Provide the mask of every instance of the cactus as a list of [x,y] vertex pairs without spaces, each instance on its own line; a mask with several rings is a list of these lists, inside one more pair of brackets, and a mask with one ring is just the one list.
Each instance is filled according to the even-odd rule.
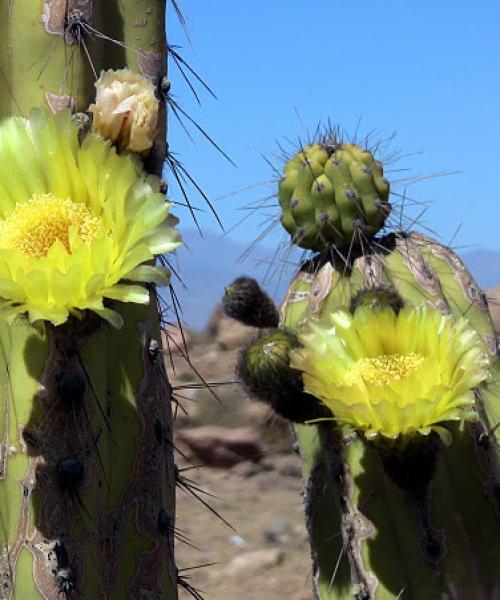
[[[94,75],[104,69],[127,67],[158,83],[166,75],[164,27],[165,0],[98,2],[90,0],[17,0],[0,3],[0,117],[22,116],[31,119],[1,122],[0,173],[3,208],[11,194],[40,193],[32,202],[36,211],[44,204],[65,214],[64,199],[55,198],[68,182],[82,195],[81,160],[87,157],[85,186],[95,177],[100,202],[109,194],[129,194],[139,211],[149,202],[143,224],[165,223],[143,246],[133,246],[131,230],[121,243],[137,248],[119,277],[128,277],[127,281],[111,283],[116,292],[104,292],[98,303],[75,303],[78,265],[72,279],[45,279],[33,266],[37,260],[65,260],[64,242],[84,257],[87,243],[75,241],[84,227],[73,219],[66,230],[67,240],[42,250],[42,256],[22,263],[27,270],[23,282],[8,284],[4,258],[1,275],[0,372],[2,386],[0,474],[1,598],[158,598],[177,599],[177,574],[173,553],[175,502],[175,473],[172,452],[172,420],[169,388],[159,355],[160,325],[153,282],[165,279],[150,263],[130,269],[166,249],[161,240],[174,221],[165,217],[167,209],[159,192],[160,171],[165,151],[164,107],[160,107],[160,121],[153,148],[144,159],[150,174],[145,174],[138,158],[119,156],[109,143],[87,135],[80,151],[75,128],[63,114],[53,119],[46,111],[86,111],[95,97]],[[17,247],[7,223],[0,236],[7,248]],[[110,265],[102,254],[87,268],[105,272]],[[104,222],[118,224],[123,213],[118,206],[116,213],[105,212]],[[98,274],[84,290],[100,289]],[[37,130],[41,137],[31,146],[26,145]],[[16,285],[25,286],[21,300]],[[16,217],[28,219],[28,213]]]
[[[280,311],[280,326],[289,344],[281,348],[280,364],[262,341],[279,335],[265,332],[241,352],[238,373],[247,387],[296,424],[295,431],[303,462],[305,513],[312,548],[314,590],[320,600],[350,598],[361,600],[399,598],[492,598],[500,595],[500,455],[498,451],[500,412],[499,362],[494,332],[485,298],[460,259],[448,248],[416,232],[399,231],[359,243],[355,240],[315,238],[322,242],[309,247],[319,252],[303,263],[291,283]],[[281,396],[275,388],[280,377],[292,381]],[[297,398],[301,400],[299,418],[295,418]],[[420,364],[439,372],[418,370]],[[438,407],[433,392],[441,399]]]
[[391,208],[388,201],[390,186],[384,177],[382,164],[374,159],[372,153],[356,144],[342,143],[336,133],[327,132],[318,143],[305,146],[285,164],[283,175],[279,185],[279,202],[282,210],[281,222],[292,238],[292,242],[303,248],[322,251],[329,246],[346,246],[374,236],[382,228]]

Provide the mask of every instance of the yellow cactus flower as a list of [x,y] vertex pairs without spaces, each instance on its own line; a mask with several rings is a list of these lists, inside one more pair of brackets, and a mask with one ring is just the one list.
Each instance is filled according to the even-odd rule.
[[61,112],[55,115],[41,109],[34,112],[29,119],[14,117],[0,122],[0,317],[11,319],[26,312],[30,321],[47,320],[57,325],[65,322],[70,314],[81,317],[83,310],[92,310],[118,327],[122,323],[119,314],[103,303],[104,299],[141,303],[149,303],[149,292],[140,283],[168,283],[168,273],[158,267],[142,264],[180,245],[180,237],[174,227],[178,220],[168,213],[170,206],[159,191],[159,179],[144,172],[138,161],[129,156],[120,156],[110,142],[90,133],[80,145],[78,138],[78,129],[69,112]]
[[334,419],[360,430],[369,440],[379,435],[394,439],[401,435],[427,434],[434,430],[446,440],[450,436],[441,424],[447,421],[472,419],[474,415],[474,388],[487,378],[489,365],[488,355],[477,333],[472,330],[465,319],[456,320],[431,307],[405,308],[397,314],[390,308],[374,311],[360,306],[353,315],[344,311],[337,311],[330,315],[331,323],[313,321],[298,335],[302,346],[291,352],[291,366],[302,371],[305,391],[319,398],[333,413]]
[[96,102],[89,107],[89,111],[93,113],[93,119],[92,130],[115,143],[122,150],[127,150],[140,153],[148,150],[152,147],[158,124],[159,103],[156,97],[153,83],[148,79],[128,69],[112,70],[102,71],[96,83]]

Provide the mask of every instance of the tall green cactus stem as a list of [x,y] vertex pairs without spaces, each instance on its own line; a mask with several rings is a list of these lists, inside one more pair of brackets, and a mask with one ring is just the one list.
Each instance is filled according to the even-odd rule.
[[[0,454],[0,598],[55,599],[63,597],[94,598],[177,598],[177,576],[173,556],[173,529],[175,510],[175,477],[172,450],[172,420],[169,391],[155,341],[160,342],[159,318],[154,301],[148,307],[116,303],[125,324],[120,331],[86,316],[81,323],[70,321],[60,326],[35,327],[19,318],[11,325],[0,323],[0,375],[1,385]],[[157,80],[165,75],[164,0],[125,0],[96,3],[91,0],[7,0],[0,5],[0,117],[16,114],[27,116],[33,107],[48,105],[52,110],[69,107],[84,112],[93,99],[93,74],[84,44],[98,73],[103,68],[128,66]],[[164,149],[164,131],[159,132],[154,154],[158,166]],[[126,49],[83,27],[82,22],[125,45]]]
[[296,430],[304,464],[306,513],[313,554],[315,589],[320,599],[457,598],[495,598],[500,596],[500,505],[499,430],[495,428],[500,416],[499,366],[493,329],[483,295],[459,259],[450,250],[418,233],[381,239],[373,251],[355,259],[349,268],[318,258],[304,265],[291,284],[281,314],[281,326],[293,330],[309,319],[322,319],[338,308],[348,308],[361,289],[369,290],[381,285],[390,285],[408,305],[431,304],[458,317],[465,316],[482,337],[490,351],[493,367],[489,382],[477,392],[477,405],[480,415],[480,422],[452,428],[453,442],[439,453],[434,476],[423,501],[417,502],[390,478],[374,445],[366,442],[359,435],[328,422],[317,425],[297,425]]

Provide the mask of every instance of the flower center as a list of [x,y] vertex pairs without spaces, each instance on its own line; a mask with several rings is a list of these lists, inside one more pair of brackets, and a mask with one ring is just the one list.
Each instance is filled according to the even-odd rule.
[[74,226],[80,238],[87,244],[91,242],[103,225],[101,218],[93,214],[85,204],[75,202],[69,199],[62,200],[50,193],[35,195],[26,202],[19,203],[9,216],[0,223],[0,248],[17,248],[23,251],[28,257],[37,258],[46,256],[52,245],[58,240],[62,242],[68,253],[71,253],[69,238],[69,229]]
[[355,361],[351,366],[345,377],[345,384],[348,385],[358,384],[362,382],[378,385],[387,385],[390,381],[403,379],[415,371],[420,365],[425,358],[419,354],[412,353],[405,355],[397,354],[387,355],[383,355],[373,358],[365,358]]

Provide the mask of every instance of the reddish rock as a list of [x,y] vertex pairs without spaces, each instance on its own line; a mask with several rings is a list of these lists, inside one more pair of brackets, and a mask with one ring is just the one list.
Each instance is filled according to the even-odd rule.
[[256,328],[246,326],[231,318],[224,316],[219,320],[216,338],[216,342],[219,348],[226,351],[229,350],[239,349],[248,343],[256,336],[257,330]]
[[187,327],[183,327],[182,332],[179,326],[172,326],[168,326],[167,331],[162,334],[162,340],[163,346],[166,352],[167,357],[169,353],[176,354],[186,354],[186,348],[189,348],[191,344],[191,335]]
[[264,454],[264,447],[257,432],[251,428],[246,427],[229,429],[217,426],[208,425],[195,428],[187,429],[178,432],[176,438],[181,444],[183,448],[188,448],[192,457],[203,464],[218,467],[229,467],[244,461],[258,462]]
[[233,558],[225,570],[226,576],[239,576],[264,572],[271,568],[281,564],[285,556],[281,550],[275,549],[262,549],[240,554]]

